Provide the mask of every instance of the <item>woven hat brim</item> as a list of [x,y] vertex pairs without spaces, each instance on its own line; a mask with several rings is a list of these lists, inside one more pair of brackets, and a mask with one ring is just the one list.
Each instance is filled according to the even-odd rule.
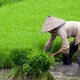
[[66,21],[62,19],[57,18],[50,16],[51,17],[47,17],[45,22],[44,23],[44,24],[40,33],[44,33],[54,29],[57,28],[65,23]]

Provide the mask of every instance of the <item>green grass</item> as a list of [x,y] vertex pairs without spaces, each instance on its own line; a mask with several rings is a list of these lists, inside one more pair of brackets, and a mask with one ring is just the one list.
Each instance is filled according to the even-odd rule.
[[6,4],[9,4],[10,2],[10,4],[14,2],[18,2],[23,0],[0,0],[0,6],[2,6]]
[[[41,80],[54,80],[54,79],[50,72],[49,73],[49,68],[50,70],[53,64],[53,60],[55,59],[49,57],[47,53],[46,56],[44,52],[42,53],[41,53],[38,51],[33,52],[27,49],[26,51],[22,49],[15,49],[11,51],[13,53],[10,55],[12,59],[13,64],[14,62],[14,67],[8,77],[8,79],[9,79],[13,80],[17,78],[17,79],[22,80],[27,79],[31,79],[29,80],[33,79],[36,80],[34,79]],[[28,54],[27,52],[28,50]]]
[[[24,1],[16,3],[4,5],[5,6],[0,7],[0,51],[4,53],[5,54],[10,54],[12,49],[17,48],[24,48],[26,49],[28,47],[34,51],[37,49],[41,52],[45,49],[44,48],[46,41],[48,41],[48,40],[50,36],[51,35],[47,33],[43,34],[40,34],[41,29],[45,20],[47,16],[53,16],[65,19],[66,20],[73,20],[80,21],[80,8],[79,6],[80,0],[24,0]],[[58,44],[60,41],[60,37],[58,40],[58,37],[55,41],[55,44]],[[60,48],[59,46],[58,50]],[[51,51],[54,52],[54,50]],[[54,47],[55,49],[55,46]]]

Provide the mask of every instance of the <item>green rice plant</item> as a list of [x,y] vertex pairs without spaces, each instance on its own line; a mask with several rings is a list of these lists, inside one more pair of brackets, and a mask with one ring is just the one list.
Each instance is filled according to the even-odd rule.
[[[32,47],[28,46],[28,47],[23,49],[21,48],[12,49],[12,50],[7,48],[5,49],[0,49],[0,68],[12,68],[16,65],[22,64],[25,60],[26,61],[24,58],[26,58],[26,56],[30,55],[33,51],[34,49]],[[19,61],[21,57],[25,57],[23,58],[22,62],[20,61]]]
[[24,80],[25,78],[22,66],[17,66],[13,68],[11,72],[7,77],[8,77],[8,80],[16,80],[14,79],[20,80]]
[[14,66],[11,72],[8,76],[8,79],[10,80],[14,80],[15,78],[21,80],[23,79],[24,80],[25,77],[24,74],[25,76],[24,71],[26,70],[22,70],[26,68],[22,66],[24,65],[22,64],[24,64],[29,61],[26,60],[28,60],[26,51],[23,49],[13,49],[11,52],[10,56],[14,64]]
[[11,3],[21,1],[23,0],[0,0],[0,6],[4,5],[5,4]]
[[[33,53],[32,54],[30,57],[30,59],[29,64],[32,68],[30,72],[31,73],[28,73],[27,77],[31,79],[36,79],[45,80],[42,78],[46,78],[44,79],[47,80],[48,77],[46,76],[50,76],[49,75],[48,73],[51,66],[53,62],[53,58],[48,57],[48,55],[43,52],[44,53],[41,53],[37,51]],[[54,80],[52,76],[52,79],[49,80]],[[43,77],[43,73],[44,75],[45,77]]]
[[50,65],[50,60],[48,56],[44,54],[37,54],[39,53],[35,54],[31,57],[30,58],[30,65],[34,68],[38,68],[43,72],[47,71],[48,70],[49,70],[51,63]]
[[50,72],[49,71],[47,72],[43,72],[41,73],[39,78],[37,79],[40,80],[56,80]]
[[25,73],[27,76],[28,73],[28,71],[29,73],[31,69],[32,69],[30,65],[28,63],[24,63],[23,66],[23,71],[27,73]]
[[0,5],[1,7],[4,2],[4,0],[0,0]]
[[72,58],[73,61],[76,62],[78,56],[78,52],[74,53],[74,54]]
[[4,60],[6,56],[4,53],[0,53],[0,68],[3,68],[4,66]]
[[[79,16],[80,16],[79,11],[80,13],[80,6],[79,8],[80,3],[79,5],[80,0],[76,1],[78,0],[73,1],[75,0],[65,0],[67,1],[63,0],[62,1],[58,0],[46,0],[48,1],[44,0],[43,1],[41,0],[22,0],[24,1],[14,4],[10,5],[6,5],[0,8],[0,27],[1,25],[0,30],[0,50],[5,49],[5,47],[7,47],[11,49],[12,50],[13,48],[17,48],[21,47],[25,48],[28,46],[26,45],[31,45],[33,47],[38,49],[38,51],[42,52],[44,50],[45,44],[48,40],[50,36],[51,35],[47,33],[45,34],[40,34],[41,29],[45,20],[48,15],[57,17],[62,18],[66,20],[73,20],[80,21]],[[60,41],[60,39],[58,40],[56,39],[53,45],[54,47],[52,47],[51,52],[54,52],[58,50],[60,46],[55,47],[54,44],[56,43],[58,44],[57,40],[58,41]],[[2,52],[7,54],[6,51],[4,51]],[[8,0],[3,0],[6,1]],[[76,2],[76,6],[75,4]],[[35,49],[34,50],[35,52]]]
[[13,65],[13,63],[8,53],[7,54],[0,51],[0,67],[1,69],[6,68],[7,68],[7,69],[12,67]]
[[21,49],[15,49],[11,51],[11,55],[10,55],[12,60],[16,66],[21,66],[27,61],[26,52],[25,50]]
[[[41,53],[37,50],[36,51],[29,54],[29,51],[26,51],[22,49],[15,49],[11,51],[11,53],[12,59],[15,65],[11,73],[9,74],[8,79],[14,80],[16,78],[20,80],[21,78],[21,80],[28,79],[35,79],[44,80],[45,77],[45,80],[49,78],[49,80],[53,80],[55,79],[51,76],[50,75],[49,70],[51,66],[53,63],[53,58],[50,58],[47,54],[43,53],[45,52]],[[44,73],[44,77],[43,75]]]

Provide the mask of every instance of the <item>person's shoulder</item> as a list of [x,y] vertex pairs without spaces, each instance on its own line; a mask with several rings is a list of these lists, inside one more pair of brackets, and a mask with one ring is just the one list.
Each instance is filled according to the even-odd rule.
[[66,21],[65,26],[63,26],[68,28],[71,27],[75,27],[80,26],[80,22],[78,21]]
[[73,24],[80,23],[79,21],[66,21],[66,24]]

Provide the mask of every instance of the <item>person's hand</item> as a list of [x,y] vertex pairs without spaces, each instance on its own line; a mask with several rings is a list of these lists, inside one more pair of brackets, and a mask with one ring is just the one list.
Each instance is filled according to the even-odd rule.
[[55,56],[56,53],[53,53],[48,56]]
[[49,55],[50,56],[54,56],[62,53],[60,52],[62,51],[58,51]]

